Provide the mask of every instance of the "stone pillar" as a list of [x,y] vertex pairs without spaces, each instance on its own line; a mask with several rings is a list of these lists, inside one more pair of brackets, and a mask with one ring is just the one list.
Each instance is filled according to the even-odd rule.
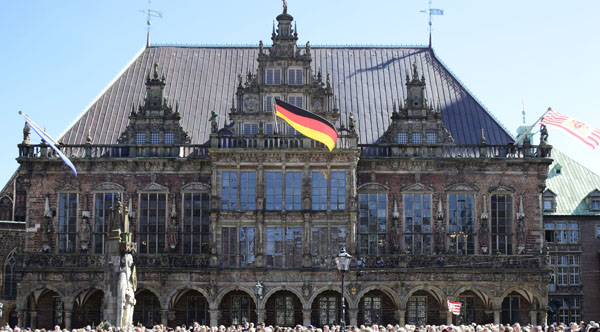
[[453,324],[452,321],[452,317],[453,319],[452,315],[453,315],[448,309],[447,311],[446,321],[447,323],[445,324],[449,325]]
[[72,310],[70,309],[65,309],[64,312],[64,328],[68,330],[71,330],[72,320]]
[[30,324],[32,329],[36,329],[37,327],[37,310],[36,312],[35,310],[30,312],[30,320],[31,318]]
[[494,323],[495,325],[499,325],[500,324],[501,314],[501,310],[494,310]]
[[302,311],[303,319],[303,326],[308,327],[306,326],[311,325],[311,311],[310,309],[306,309]]
[[538,312],[534,310],[531,310],[530,313],[530,324],[536,326],[534,325],[538,325],[537,322],[537,314]]
[[168,309],[166,309],[161,310],[161,324],[165,326],[168,326],[168,321],[169,311]]
[[398,319],[399,325],[400,327],[404,327],[406,324],[405,318],[406,314],[406,310],[399,309],[398,312]]
[[266,316],[266,310],[264,309],[258,309],[257,312],[257,324],[260,323],[264,323]]
[[354,326],[358,325],[357,321],[358,313],[358,309],[353,308],[351,309],[347,309],[349,318],[349,326]]
[[[27,325],[31,325],[32,324],[27,324],[24,322],[25,318],[25,310],[23,309],[18,309],[17,313],[18,317],[18,323],[17,323],[19,327]],[[15,327],[10,327],[13,328]]]
[[541,311],[540,312],[540,325],[547,325],[547,310],[543,310]]
[[209,311],[210,321],[210,326],[218,326],[218,320],[219,310],[217,309],[211,309],[207,311]]

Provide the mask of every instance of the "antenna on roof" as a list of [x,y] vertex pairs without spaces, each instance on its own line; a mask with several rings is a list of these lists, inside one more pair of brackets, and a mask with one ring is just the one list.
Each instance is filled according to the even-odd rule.
[[428,21],[429,27],[429,48],[433,47],[432,46],[432,15],[444,15],[444,13],[443,9],[431,8],[432,2],[432,0],[429,0],[429,8],[426,10],[422,10],[419,12],[424,13],[428,13],[429,15],[429,23]]
[[150,47],[150,39],[151,21],[151,17],[155,17],[162,18],[162,12],[150,9],[151,4],[151,0],[148,0],[148,9],[146,10],[139,10],[139,11],[147,14],[147,42],[146,47]]

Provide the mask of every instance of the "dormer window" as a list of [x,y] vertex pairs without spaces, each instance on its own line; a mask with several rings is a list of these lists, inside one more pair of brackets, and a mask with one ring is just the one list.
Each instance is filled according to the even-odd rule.
[[400,144],[408,144],[408,134],[405,132],[399,132],[401,133],[397,133],[397,143]]
[[600,190],[597,189],[593,191],[588,195],[589,199],[589,205],[590,211],[599,212],[600,210]]
[[591,200],[591,210],[594,211],[600,211],[600,198],[596,198]]
[[138,133],[140,132],[136,133],[136,144],[140,145],[145,144],[146,144],[146,134],[144,133]]
[[412,136],[412,144],[418,145],[416,144],[422,144],[422,134],[420,133],[413,133]]
[[553,211],[553,207],[552,200],[551,198],[547,198],[543,200],[544,210],[545,211]]
[[436,144],[436,140],[437,138],[436,133],[433,133],[430,132],[426,133],[426,144]]
[[288,84],[291,85],[302,85],[303,83],[302,69],[289,69],[288,72]]
[[556,212],[556,194],[554,193],[550,190],[546,190],[542,195],[543,209],[544,212]]
[[267,69],[266,70],[266,78],[265,80],[267,85],[280,85],[281,83],[281,69],[277,68],[269,68]]

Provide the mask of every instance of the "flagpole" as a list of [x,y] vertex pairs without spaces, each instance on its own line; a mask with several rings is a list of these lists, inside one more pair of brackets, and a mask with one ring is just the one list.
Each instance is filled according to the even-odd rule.
[[31,125],[46,136],[49,140],[51,140],[53,144],[58,145],[59,145],[59,143],[55,141],[52,137],[36,124],[25,114],[21,111],[18,111],[18,114],[22,115],[26,120]]
[[551,109],[551,107],[550,107],[526,130],[526,132],[519,137],[518,138],[513,144],[513,145],[517,145],[523,141],[527,136],[536,124],[541,121],[544,117]]
[[275,96],[273,96],[272,101],[273,106],[273,110],[274,128],[273,133],[274,135],[278,135],[279,134],[278,129],[277,120],[276,111],[276,107]]

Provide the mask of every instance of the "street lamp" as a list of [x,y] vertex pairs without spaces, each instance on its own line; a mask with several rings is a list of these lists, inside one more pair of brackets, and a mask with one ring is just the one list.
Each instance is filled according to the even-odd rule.
[[341,332],[345,332],[346,327],[345,318],[345,309],[344,286],[344,280],[345,274],[349,269],[350,262],[352,257],[351,255],[347,253],[345,248],[342,248],[339,253],[335,259],[338,271],[340,271],[342,275],[341,288],[341,321],[340,319],[341,325]]

